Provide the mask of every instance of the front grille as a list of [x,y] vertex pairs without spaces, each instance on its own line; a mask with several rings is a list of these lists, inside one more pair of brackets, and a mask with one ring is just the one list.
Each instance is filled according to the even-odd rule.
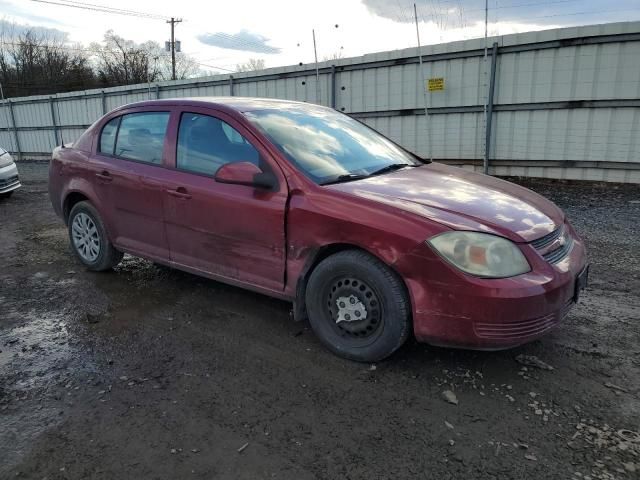
[[543,255],[543,258],[550,263],[557,263],[564,259],[568,254],[573,246],[573,239],[570,237],[566,237],[565,244],[550,252]]
[[19,177],[17,175],[4,179],[0,179],[0,189],[2,189],[11,186],[19,182]]
[[572,300],[569,300],[562,308],[557,311],[532,319],[518,322],[502,323],[482,323],[478,322],[474,323],[474,329],[477,336],[483,338],[495,340],[515,340],[543,334],[565,318],[573,305]]
[[530,242],[533,247],[539,250],[549,245],[561,235],[564,231],[564,226],[562,226],[550,233],[534,241]]
[[[563,225],[552,232],[542,237],[531,242],[530,243],[541,255],[544,259],[550,263],[558,263],[566,257],[572,249],[574,241]],[[545,251],[547,247],[554,248],[550,251]],[[554,243],[558,243],[556,249]]]

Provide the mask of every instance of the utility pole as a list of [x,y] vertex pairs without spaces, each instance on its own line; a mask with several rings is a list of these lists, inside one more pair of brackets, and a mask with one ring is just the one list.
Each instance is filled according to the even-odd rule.
[[172,80],[176,80],[176,68],[175,55],[176,51],[175,30],[175,23],[181,23],[183,19],[176,19],[173,17],[165,22],[171,24],[171,38],[169,47],[170,47],[172,63]]

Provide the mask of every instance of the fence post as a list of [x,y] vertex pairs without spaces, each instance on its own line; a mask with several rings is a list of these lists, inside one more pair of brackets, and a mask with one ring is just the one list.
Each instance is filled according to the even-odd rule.
[[233,77],[231,74],[229,77],[229,91],[230,96],[234,96],[234,86]]
[[102,115],[104,115],[107,113],[106,110],[106,98],[104,90],[102,90],[101,93],[101,101],[102,111]]
[[483,165],[483,170],[484,174],[488,174],[489,168],[489,160],[491,144],[492,126],[492,118],[494,98],[495,83],[495,79],[497,59],[498,43],[494,41],[492,50],[491,71],[490,75],[489,92],[487,103],[487,123],[486,127],[485,150]]
[[332,64],[331,69],[331,106],[334,110],[336,107],[336,66]]
[[160,98],[160,86],[157,84],[155,84],[155,94],[156,100]]
[[59,138],[58,128],[55,116],[54,103],[54,97],[50,97],[50,110],[54,136],[54,145],[56,146],[60,145]]
[[14,114],[13,107],[11,100],[7,100],[8,102],[11,123],[14,135],[15,142],[18,155],[19,160],[23,160],[22,151],[20,145]]

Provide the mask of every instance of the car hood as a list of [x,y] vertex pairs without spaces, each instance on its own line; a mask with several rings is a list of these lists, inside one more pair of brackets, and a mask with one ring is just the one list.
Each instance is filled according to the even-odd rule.
[[564,221],[564,214],[555,204],[530,190],[500,179],[437,163],[431,163],[420,167],[403,169],[388,174],[371,177],[356,181],[331,185],[329,188],[372,200],[415,213],[457,230],[467,230],[482,231],[507,237],[516,242],[529,242],[550,233]]

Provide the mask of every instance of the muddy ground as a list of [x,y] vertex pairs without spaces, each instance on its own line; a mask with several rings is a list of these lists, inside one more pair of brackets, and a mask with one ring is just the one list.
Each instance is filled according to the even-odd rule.
[[[410,342],[388,361],[371,366],[338,359],[323,349],[306,324],[293,323],[286,303],[129,257],[113,272],[98,274],[85,271],[69,253],[65,227],[53,213],[47,196],[46,163],[21,163],[24,188],[0,205],[0,478],[95,479],[161,478],[422,479],[625,479],[640,478],[640,240],[640,187],[529,181],[525,184],[558,202],[588,243],[592,265],[590,289],[564,322],[544,339],[511,351],[492,353],[441,349]],[[554,367],[553,371],[524,366],[515,359],[520,354],[533,355]],[[446,403],[442,391],[453,390],[459,404]]]

